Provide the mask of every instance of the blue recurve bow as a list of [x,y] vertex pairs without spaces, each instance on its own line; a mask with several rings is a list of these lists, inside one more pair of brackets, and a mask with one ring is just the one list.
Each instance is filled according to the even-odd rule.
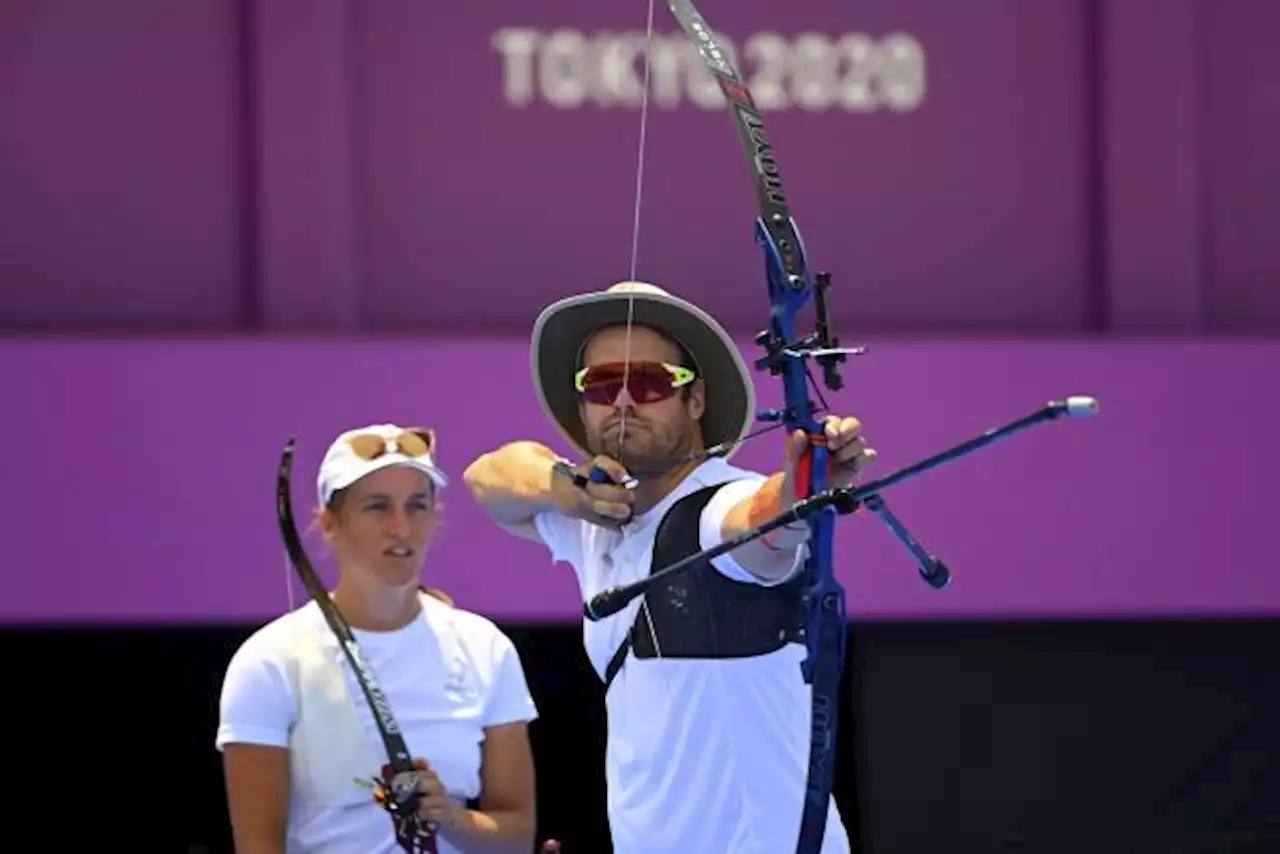
[[[864,348],[843,348],[832,334],[825,296],[830,276],[811,272],[803,240],[789,207],[772,144],[751,93],[709,25],[690,0],[666,0],[670,10],[706,64],[725,99],[749,161],[758,196],[759,213],[755,226],[756,242],[763,249],[770,306],[769,327],[755,338],[766,354],[755,361],[755,367],[783,379],[784,407],[759,414],[762,420],[783,421],[789,434],[802,429],[810,440],[796,472],[797,501],[781,515],[752,530],[661,569],[636,582],[604,590],[583,607],[587,619],[598,620],[620,611],[628,602],[687,569],[735,549],[780,527],[803,520],[809,527],[806,579],[804,636],[807,650],[801,673],[811,689],[810,749],[805,799],[796,848],[797,854],[819,854],[822,848],[834,780],[838,696],[846,651],[845,590],[835,577],[833,543],[836,518],[865,507],[884,521],[915,559],[921,577],[938,590],[950,584],[950,569],[921,546],[889,509],[880,491],[1025,429],[1063,416],[1080,417],[1095,414],[1099,405],[1094,397],[1076,396],[1048,403],[1037,411],[864,485],[830,488],[828,481],[828,456],[823,425],[814,418],[819,410],[810,399],[810,360],[821,368],[825,387],[836,392],[844,385],[839,368],[848,355],[862,354]],[[799,335],[797,316],[812,301],[815,319],[811,333]]]
[[[780,414],[789,434],[802,429],[811,440],[796,472],[797,499],[823,494],[828,488],[828,458],[823,425],[817,420],[809,394],[807,359],[812,358],[822,367],[825,386],[836,391],[843,385],[838,368],[846,355],[831,337],[824,293],[829,279],[812,277],[803,240],[790,210],[773,147],[752,95],[715,35],[690,0],[668,0],[668,7],[709,68],[725,98],[749,160],[758,198],[759,212],[756,222],[756,242],[763,248],[770,305],[769,328],[756,338],[767,354],[755,365],[783,378],[784,404]],[[807,655],[801,672],[811,688],[810,749],[805,798],[796,852],[817,854],[822,846],[834,776],[838,696],[846,650],[845,591],[834,575],[833,540],[837,509],[833,506],[809,515],[805,633]],[[801,340],[797,330],[797,315],[812,298],[818,319],[813,333]]]

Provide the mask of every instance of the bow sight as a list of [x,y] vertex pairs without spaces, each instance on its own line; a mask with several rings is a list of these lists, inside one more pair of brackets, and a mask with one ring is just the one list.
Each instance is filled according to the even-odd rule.
[[[849,355],[863,355],[867,351],[864,346],[845,348],[839,346],[839,339],[831,333],[832,326],[826,300],[826,291],[830,286],[831,276],[829,272],[816,273],[813,291],[815,322],[813,331],[799,342],[786,342],[772,329],[764,329],[755,336],[755,343],[765,349],[766,355],[755,360],[754,365],[757,370],[766,370],[773,376],[781,375],[785,360],[799,358],[810,358],[817,362],[823,371],[824,386],[833,391],[842,390],[844,383],[839,368]],[[798,283],[803,290],[803,279],[795,278],[791,284],[794,289]]]

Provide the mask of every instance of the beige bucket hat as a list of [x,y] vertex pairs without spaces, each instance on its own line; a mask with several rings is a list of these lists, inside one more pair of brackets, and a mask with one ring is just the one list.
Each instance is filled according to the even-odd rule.
[[[749,369],[733,340],[718,322],[699,307],[650,283],[624,280],[602,291],[567,297],[546,307],[536,319],[531,340],[531,369],[542,408],[566,440],[583,456],[589,455],[573,380],[586,338],[602,327],[628,323],[652,327],[674,338],[693,357],[697,374],[705,380],[706,408],[702,421],[706,446],[738,441],[748,433],[754,419],[755,395]],[[737,449],[737,445],[724,455],[727,460]]]

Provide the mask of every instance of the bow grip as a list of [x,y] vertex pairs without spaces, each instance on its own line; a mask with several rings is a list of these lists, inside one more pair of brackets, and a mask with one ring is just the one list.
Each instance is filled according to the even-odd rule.
[[816,446],[827,448],[827,439],[824,431],[815,433],[806,431],[806,445],[800,455],[795,468],[795,500],[803,500],[812,496],[812,484],[811,480],[812,468],[812,449]]

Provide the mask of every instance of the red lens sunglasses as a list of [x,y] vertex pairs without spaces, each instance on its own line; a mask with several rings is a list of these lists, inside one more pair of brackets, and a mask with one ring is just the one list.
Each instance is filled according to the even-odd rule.
[[612,405],[625,384],[630,398],[637,404],[649,404],[665,400],[675,395],[677,390],[691,383],[697,376],[690,368],[663,362],[612,362],[584,367],[575,373],[575,388],[584,401],[601,405]]

